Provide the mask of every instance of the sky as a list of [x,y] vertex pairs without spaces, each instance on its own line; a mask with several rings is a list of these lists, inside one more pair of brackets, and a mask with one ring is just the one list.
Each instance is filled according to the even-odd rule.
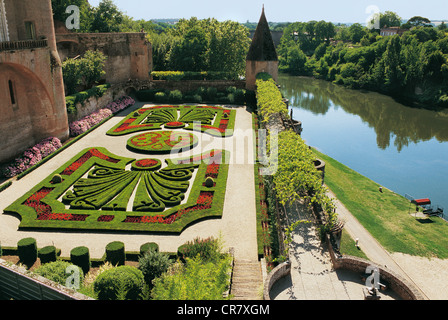
[[[170,18],[187,18],[196,17],[200,19],[215,18],[220,21],[229,20],[241,22],[258,22],[264,4],[267,20],[271,22],[288,22],[318,20],[346,23],[365,23],[373,13],[378,12],[392,11],[397,13],[402,19],[406,20],[414,16],[422,16],[432,20],[448,20],[448,0],[442,0],[331,0],[224,0],[220,1],[210,0],[165,0],[161,1],[149,0],[113,0],[120,10],[136,20],[142,19],[146,20]],[[101,0],[88,0],[92,6],[97,6]]]

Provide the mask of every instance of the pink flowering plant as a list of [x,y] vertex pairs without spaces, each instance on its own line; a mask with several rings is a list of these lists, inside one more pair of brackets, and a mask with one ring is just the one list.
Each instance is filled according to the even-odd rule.
[[135,100],[128,96],[124,96],[110,103],[106,107],[95,112],[77,121],[72,122],[69,126],[70,130],[70,136],[75,137],[82,134],[101,122],[106,119],[110,117],[114,114],[134,104]]
[[58,138],[54,137],[50,137],[45,139],[39,143],[32,147],[24,151],[23,154],[16,158],[8,164],[4,165],[0,168],[0,172],[4,177],[9,178],[16,176],[21,173],[40,162],[43,159],[62,147],[62,143]]

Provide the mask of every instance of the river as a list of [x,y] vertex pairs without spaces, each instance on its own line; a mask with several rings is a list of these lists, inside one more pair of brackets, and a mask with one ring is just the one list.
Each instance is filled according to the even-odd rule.
[[409,195],[415,198],[430,198],[434,206],[444,207],[444,218],[448,219],[448,112],[438,112],[408,107],[396,102],[393,98],[377,93],[348,89],[327,81],[304,77],[298,77],[280,74],[278,83],[285,98],[289,99],[289,105],[294,119],[302,122],[303,131],[302,136],[306,143],[387,188],[403,196]]

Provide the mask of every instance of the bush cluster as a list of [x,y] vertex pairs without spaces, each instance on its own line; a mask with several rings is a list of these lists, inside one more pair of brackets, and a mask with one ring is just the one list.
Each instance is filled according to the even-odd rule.
[[102,97],[107,91],[110,87],[112,85],[108,84],[102,84],[104,85],[99,85],[87,90],[76,93],[72,95],[68,96],[65,97],[67,113],[71,114],[76,113],[76,107],[75,107],[77,103],[82,103],[88,99],[93,96],[98,97]]
[[180,81],[183,80],[235,80],[238,78],[234,72],[212,71],[192,72],[194,71],[154,71],[150,73],[152,74],[154,80]]
[[137,92],[137,98],[141,101],[151,101],[159,103],[177,103],[181,102],[190,103],[210,103],[233,104],[245,104],[246,98],[246,91],[243,89],[238,89],[235,87],[229,87],[224,90],[220,91],[213,87],[200,87],[198,89],[184,93],[179,90],[171,90],[156,89],[142,90]]

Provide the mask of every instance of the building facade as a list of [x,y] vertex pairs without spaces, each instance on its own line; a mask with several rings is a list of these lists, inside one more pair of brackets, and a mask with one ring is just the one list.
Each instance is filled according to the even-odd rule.
[[0,0],[0,137],[0,162],[6,162],[29,147],[48,137],[52,136],[64,140],[68,138],[69,132],[65,102],[65,97],[61,64],[57,49],[52,14],[51,0]]

